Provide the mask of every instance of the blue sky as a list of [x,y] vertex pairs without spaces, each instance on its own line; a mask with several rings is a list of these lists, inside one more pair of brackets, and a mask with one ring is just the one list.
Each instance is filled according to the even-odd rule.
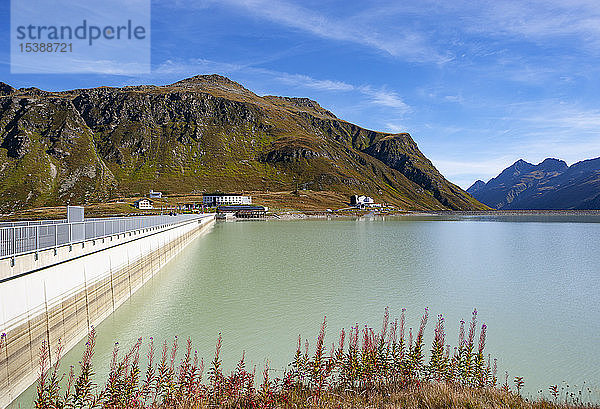
[[261,95],[267,94],[312,97],[339,117],[371,129],[392,132],[410,132],[422,150],[448,179],[466,188],[476,179],[488,180],[519,158],[536,163],[549,156],[563,159],[570,163],[600,155],[600,2],[584,0],[562,1],[406,1],[364,0],[360,1],[190,0],[152,1],[152,73],[137,76],[52,74],[10,74],[9,41],[10,4],[5,0],[0,5],[0,80],[16,87],[35,86],[49,91],[102,85],[167,84],[197,74],[218,73],[229,77]]

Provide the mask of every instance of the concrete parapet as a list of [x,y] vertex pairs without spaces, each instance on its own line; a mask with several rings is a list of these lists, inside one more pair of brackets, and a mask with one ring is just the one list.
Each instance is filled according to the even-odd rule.
[[42,251],[37,254],[26,254],[10,259],[0,260],[0,334],[6,334],[0,345],[0,408],[4,408],[30,385],[38,376],[39,349],[43,341],[48,343],[52,354],[60,340],[66,352],[86,336],[91,327],[97,325],[123,303],[189,243],[213,225],[214,216],[204,218],[164,228],[150,228]]

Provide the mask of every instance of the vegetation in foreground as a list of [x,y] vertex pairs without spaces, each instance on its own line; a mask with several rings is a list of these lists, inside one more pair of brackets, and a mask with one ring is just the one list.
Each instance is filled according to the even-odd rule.
[[[325,344],[326,319],[324,319],[313,350],[310,354],[308,340],[303,345],[300,336],[294,357],[282,377],[272,378],[268,363],[260,375],[256,375],[256,368],[247,370],[244,355],[230,375],[223,373],[221,357],[221,335],[217,339],[215,355],[205,372],[205,362],[199,359],[190,339],[185,343],[182,358],[178,360],[178,338],[169,346],[166,341],[157,353],[153,340],[148,343],[147,364],[140,365],[142,338],[138,340],[132,348],[121,356],[116,343],[108,376],[103,386],[95,383],[92,362],[95,343],[95,330],[89,333],[84,354],[77,375],[72,366],[68,375],[60,375],[59,365],[49,369],[47,345],[42,345],[40,352],[40,371],[35,408],[280,408],[317,407],[332,408],[395,407],[418,408],[560,408],[599,407],[584,402],[581,393],[563,395],[556,384],[548,389],[554,398],[531,401],[522,397],[523,377],[515,377],[511,386],[506,373],[503,384],[498,385],[495,361],[485,357],[486,325],[482,325],[477,336],[477,314],[475,310],[468,326],[461,320],[458,346],[452,349],[445,342],[444,318],[438,315],[428,362],[425,358],[424,332],[429,317],[426,309],[415,334],[411,327],[407,334],[403,309],[400,319],[390,322],[387,308],[381,330],[376,333],[372,328],[353,326],[348,333],[342,330],[336,343],[327,351]],[[59,345],[57,356],[62,352]]]

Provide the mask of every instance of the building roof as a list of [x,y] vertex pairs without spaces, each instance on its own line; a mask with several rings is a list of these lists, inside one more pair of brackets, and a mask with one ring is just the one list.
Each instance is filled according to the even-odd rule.
[[138,203],[142,201],[147,201],[151,203],[152,203],[154,202],[150,199],[146,198],[141,198],[137,200],[133,203]]

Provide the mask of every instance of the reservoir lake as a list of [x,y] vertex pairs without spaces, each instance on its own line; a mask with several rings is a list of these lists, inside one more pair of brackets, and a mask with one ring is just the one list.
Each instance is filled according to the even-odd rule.
[[[504,382],[504,372],[508,370],[510,386],[515,375],[525,377],[524,395],[537,397],[541,389],[547,397],[550,384],[574,391],[582,390],[584,401],[600,402],[600,216],[414,216],[349,219],[247,222],[218,222],[210,232],[195,240],[97,328],[97,345],[94,357],[96,381],[103,385],[110,363],[114,343],[119,341],[121,353],[142,336],[142,356],[147,352],[149,336],[158,343],[178,337],[181,352],[189,336],[206,365],[211,361],[219,332],[223,338],[222,356],[225,370],[231,371],[245,350],[247,362],[261,373],[267,359],[274,376],[280,376],[293,357],[299,333],[313,348],[323,317],[327,317],[326,346],[338,341],[339,329],[368,325],[379,331],[385,307],[389,307],[390,318],[398,318],[405,307],[407,327],[417,328],[425,307],[430,309],[425,341],[428,359],[436,316],[442,313],[446,320],[446,342],[456,347],[460,320],[468,321],[474,308],[478,310],[478,330],[483,322],[488,326],[486,353],[497,359],[499,383]],[[83,341],[62,359],[63,372],[80,360],[84,345]],[[31,407],[36,385],[29,388],[11,407]]]

